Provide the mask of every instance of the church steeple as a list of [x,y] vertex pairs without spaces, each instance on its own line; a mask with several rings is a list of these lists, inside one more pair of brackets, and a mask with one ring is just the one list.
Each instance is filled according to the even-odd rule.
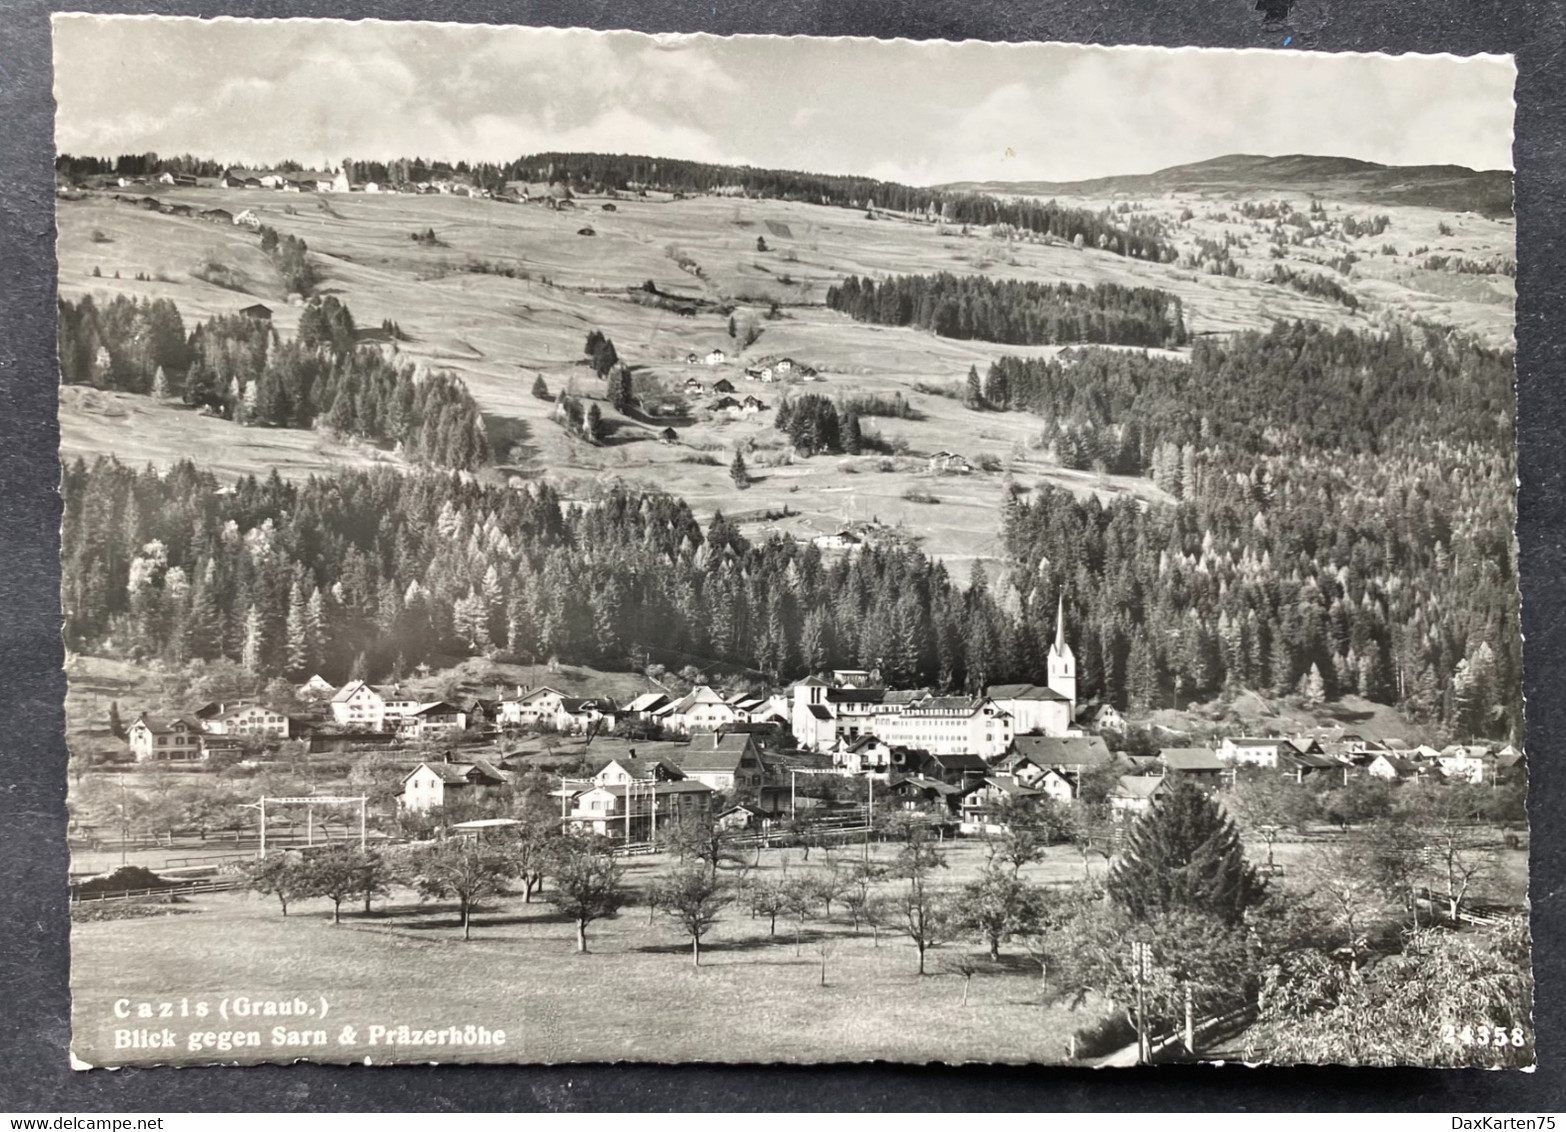
[[1074,654],[1066,642],[1063,591],[1058,599],[1055,641],[1049,652],[1047,663],[1047,682],[1050,689],[1071,701],[1074,719],[1077,696],[1077,684]]

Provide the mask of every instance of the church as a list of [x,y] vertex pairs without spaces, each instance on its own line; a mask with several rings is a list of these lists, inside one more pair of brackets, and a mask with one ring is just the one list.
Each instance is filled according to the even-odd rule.
[[1077,704],[1077,681],[1075,657],[1065,638],[1063,595],[1058,603],[1055,640],[1046,658],[1046,686],[1027,684],[992,685],[985,689],[986,698],[1011,715],[1014,735],[1035,734],[1062,737],[1075,733],[1074,726]]
[[[1062,737],[1076,734],[1077,681],[1075,656],[1065,639],[1063,596],[1058,605],[1055,640],[1046,659],[1046,685],[1022,684],[991,685],[980,697],[935,697],[923,692],[892,690],[846,679],[839,672],[830,681],[811,676],[790,688],[790,722],[795,739],[802,749],[825,751],[872,734],[888,742],[929,746],[931,737],[918,730],[920,722],[952,732],[950,742],[969,743],[964,749],[976,753],[996,745],[1003,750],[1014,736],[1029,734]],[[943,715],[936,723],[923,718],[933,714]]]

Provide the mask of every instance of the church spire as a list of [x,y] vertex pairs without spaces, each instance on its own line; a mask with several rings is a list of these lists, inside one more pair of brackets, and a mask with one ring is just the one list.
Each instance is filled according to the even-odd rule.
[[1064,600],[1063,589],[1058,598],[1056,636],[1054,648],[1057,654],[1064,652],[1066,647],[1064,628]]

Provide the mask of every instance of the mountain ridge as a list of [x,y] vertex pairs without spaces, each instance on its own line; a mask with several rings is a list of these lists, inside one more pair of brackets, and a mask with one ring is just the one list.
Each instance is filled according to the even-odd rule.
[[1145,195],[1175,191],[1245,192],[1292,191],[1386,205],[1416,205],[1496,216],[1512,214],[1512,172],[1507,170],[1477,170],[1457,165],[1392,166],[1348,157],[1300,154],[1282,155],[1230,154],[1141,174],[1120,174],[1078,181],[958,181],[931,187],[939,191],[984,193],[1005,196],[1101,196],[1107,194]]

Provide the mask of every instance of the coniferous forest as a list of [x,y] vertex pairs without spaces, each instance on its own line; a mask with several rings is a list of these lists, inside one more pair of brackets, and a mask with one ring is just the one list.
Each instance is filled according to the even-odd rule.
[[967,592],[918,551],[874,548],[829,564],[814,547],[780,539],[752,546],[720,514],[703,529],[683,500],[612,490],[589,508],[567,508],[546,484],[520,491],[462,482],[448,475],[350,472],[301,484],[246,480],[232,496],[188,464],[161,475],[105,461],[72,464],[64,478],[66,635],[73,648],[116,646],[176,660],[229,655],[264,673],[395,675],[429,654],[490,651],[623,668],[636,651],[663,662],[778,682],[824,667],[880,667],[889,680],[946,689],[1042,678],[1057,593],[1064,592],[1085,695],[1140,711],[1245,688],[1271,694],[1318,686],[1328,697],[1354,692],[1468,736],[1519,735],[1520,642],[1511,551],[1510,358],[1434,333],[1380,338],[1281,325],[1273,331],[1199,346],[1193,364],[1095,350],[1063,363],[1008,363],[1013,403],[1055,415],[1052,425],[1139,438],[1125,449],[1178,502],[1151,509],[1128,498],[1106,506],[1049,488],[1007,497],[1003,523],[1010,568],[992,578],[978,569]]
[[852,276],[827,291],[825,304],[860,321],[896,326],[918,326],[947,338],[985,340],[1010,344],[1102,343],[1148,347],[1176,347],[1188,341],[1179,298],[1157,289],[1104,284],[1094,286],[1044,283],[942,273],[934,275],[895,276],[879,282]]
[[179,309],[170,300],[138,300],[119,294],[100,304],[90,296],[58,302],[61,373],[63,382],[171,398],[249,425],[306,429],[323,426],[334,433],[399,446],[409,461],[470,471],[489,462],[489,447],[480,412],[461,379],[440,371],[420,375],[411,363],[400,362],[374,347],[359,346],[351,312],[334,297],[311,301],[301,314],[298,338],[282,342],[270,323],[240,315],[217,316],[186,333]]

